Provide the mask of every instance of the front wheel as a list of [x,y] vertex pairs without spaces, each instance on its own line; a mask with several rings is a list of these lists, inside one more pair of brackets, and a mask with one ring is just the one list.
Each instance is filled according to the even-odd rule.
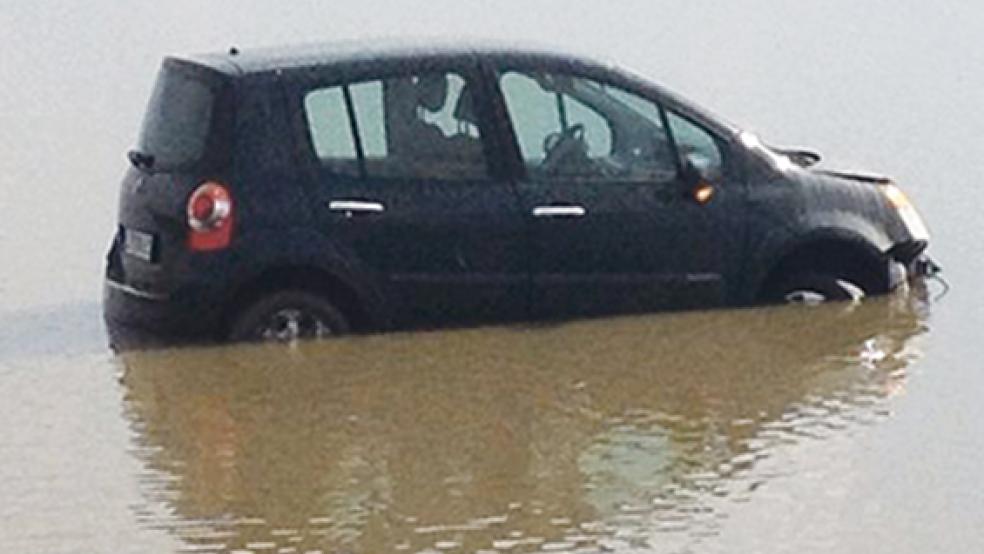
[[845,278],[830,274],[816,273],[802,273],[793,275],[782,282],[782,284],[777,288],[774,300],[781,302],[813,305],[829,301],[858,301],[865,296],[865,292],[861,287]]
[[262,297],[243,309],[233,320],[229,328],[228,337],[230,341],[257,341],[288,342],[301,339],[313,339],[348,334],[350,327],[345,317],[332,303],[322,296],[312,292],[297,290],[287,290],[273,293]]

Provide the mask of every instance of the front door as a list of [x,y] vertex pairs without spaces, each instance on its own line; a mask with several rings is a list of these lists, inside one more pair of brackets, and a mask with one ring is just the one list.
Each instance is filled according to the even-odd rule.
[[479,321],[520,318],[526,314],[528,291],[524,226],[514,188],[508,180],[494,178],[489,170],[489,150],[483,142],[482,96],[468,68],[430,69],[415,73],[411,70],[374,79],[309,88],[302,97],[312,158],[317,160],[315,191],[317,218],[334,245],[371,274],[380,285],[397,325],[423,325],[454,321]]
[[691,155],[708,171],[721,164],[721,154],[710,134],[697,140],[699,150],[677,145],[667,127],[686,126],[688,136],[700,132],[699,128],[640,95],[593,79],[538,69],[511,69],[498,72],[498,84],[510,120],[523,170],[517,178],[522,214],[530,222],[533,308],[538,315],[548,317],[618,313],[720,303],[723,295],[723,276],[734,253],[727,250],[732,243],[726,223],[730,192],[719,190],[710,202],[698,203],[683,185],[681,155]]

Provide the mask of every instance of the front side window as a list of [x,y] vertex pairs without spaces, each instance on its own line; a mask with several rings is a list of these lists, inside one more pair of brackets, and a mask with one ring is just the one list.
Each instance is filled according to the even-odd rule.
[[628,91],[584,78],[536,71],[508,71],[501,75],[499,81],[519,148],[530,177],[536,180],[568,179],[665,182],[675,178],[677,169],[657,105],[651,101]]
[[711,134],[696,124],[668,110],[668,119],[676,144],[681,156],[687,160],[697,168],[705,175],[716,176],[721,174],[723,162],[722,152],[717,142]]
[[452,180],[480,178],[486,176],[486,165],[472,88],[460,74],[449,73],[428,73],[342,85],[309,92],[305,98],[305,110],[313,148],[322,165],[331,170],[344,172],[363,171],[367,177]]

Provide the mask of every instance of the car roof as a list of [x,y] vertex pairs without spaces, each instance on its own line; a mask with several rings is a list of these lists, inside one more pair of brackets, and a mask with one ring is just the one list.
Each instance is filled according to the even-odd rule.
[[231,77],[236,77],[285,70],[328,65],[350,65],[377,62],[397,62],[401,60],[439,59],[449,60],[476,56],[487,57],[525,59],[534,58],[561,62],[608,66],[614,64],[603,64],[586,56],[574,54],[545,44],[494,41],[490,40],[432,39],[363,39],[359,40],[335,41],[284,46],[239,49],[234,46],[225,52],[199,54],[179,57],[185,61],[208,67]]
[[672,100],[687,113],[715,127],[724,135],[733,135],[741,130],[724,119],[703,109],[659,85],[623,68],[613,61],[602,61],[587,55],[541,43],[517,41],[461,39],[384,39],[377,38],[242,49],[231,47],[228,51],[167,58],[171,63],[190,64],[209,69],[231,79],[251,78],[294,70],[327,66],[349,67],[425,60],[440,61],[462,60],[476,57],[511,62],[573,66],[616,73],[659,90],[663,97]]

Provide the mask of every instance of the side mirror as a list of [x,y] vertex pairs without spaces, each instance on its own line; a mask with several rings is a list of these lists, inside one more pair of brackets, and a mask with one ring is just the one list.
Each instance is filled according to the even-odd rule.
[[702,205],[709,203],[715,193],[715,182],[719,179],[720,175],[718,168],[712,167],[711,163],[705,157],[691,153],[682,156],[681,165],[681,193],[685,198]]
[[772,148],[777,153],[786,156],[791,161],[800,167],[807,168],[817,164],[822,160],[822,156],[816,151],[804,148]]

